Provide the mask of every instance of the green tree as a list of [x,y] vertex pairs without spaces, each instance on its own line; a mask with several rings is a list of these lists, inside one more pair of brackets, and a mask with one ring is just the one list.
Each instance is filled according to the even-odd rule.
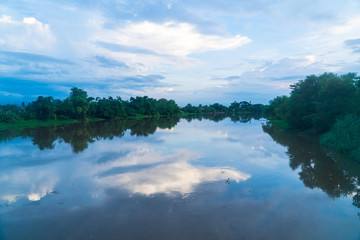
[[39,96],[36,101],[31,104],[33,104],[33,108],[37,120],[48,121],[46,120],[54,119],[54,112],[55,110],[53,102],[53,97],[45,97]]
[[290,86],[292,90],[289,98],[285,97],[278,97],[271,101],[269,106],[266,107],[264,111],[265,115],[278,119],[285,119],[291,129],[306,130],[311,130],[317,133],[323,133],[329,130],[335,122],[337,118],[343,117],[347,114],[358,111],[359,107],[360,94],[356,86],[356,74],[351,73],[339,76],[332,73],[325,73],[319,76],[313,75],[307,76],[305,80],[301,80],[295,84]]
[[75,87],[71,89],[70,97],[69,95],[68,101],[66,104],[70,114],[76,119],[83,120],[87,120],[87,114],[89,110],[90,106],[89,104],[92,99],[93,98],[88,98],[87,92],[81,89]]
[[269,118],[274,119],[280,120],[282,119],[286,119],[289,111],[289,97],[285,96],[279,96],[270,101],[270,104],[264,108],[264,115]]

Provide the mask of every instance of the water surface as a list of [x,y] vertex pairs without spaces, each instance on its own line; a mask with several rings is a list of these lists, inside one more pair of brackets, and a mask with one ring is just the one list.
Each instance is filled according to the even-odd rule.
[[219,117],[211,119],[152,119],[103,122],[0,132],[0,239],[360,239],[360,198],[359,165],[323,150],[314,139],[280,131],[266,125],[264,120],[234,119]]

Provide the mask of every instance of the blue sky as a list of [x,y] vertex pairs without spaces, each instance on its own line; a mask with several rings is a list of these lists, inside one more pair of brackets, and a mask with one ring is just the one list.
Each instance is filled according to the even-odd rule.
[[183,106],[189,102],[207,104],[217,102],[224,104],[244,100],[265,104],[275,96],[289,93],[289,85],[311,74],[360,72],[360,2],[356,0],[333,1],[329,0],[278,1],[256,0],[251,1],[203,0],[161,0],[157,1],[123,0],[65,0],[61,1],[33,0],[1,0],[0,5],[0,104],[34,100],[39,95],[61,98],[68,96],[71,87],[79,87],[87,91],[89,95],[102,97],[117,96],[127,99],[132,96],[144,96],[173,99]]

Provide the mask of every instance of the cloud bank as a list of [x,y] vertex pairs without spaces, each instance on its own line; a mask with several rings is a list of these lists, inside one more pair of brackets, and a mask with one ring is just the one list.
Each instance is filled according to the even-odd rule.
[[[0,5],[0,68],[2,77],[15,78],[30,82],[35,81],[52,86],[56,85],[63,92],[62,97],[67,95],[69,86],[78,86],[92,92],[99,88],[105,96],[115,96],[127,93],[123,96],[146,95],[157,98],[165,97],[174,99],[182,105],[188,102],[199,103],[210,103],[212,98],[224,104],[247,97],[256,102],[265,103],[276,95],[289,93],[288,85],[307,76],[305,75],[327,72],[345,73],[349,71],[356,72],[360,69],[358,34],[360,27],[359,15],[360,3],[354,0],[347,0],[341,4],[336,2],[329,3],[325,0],[296,3],[292,1],[275,2],[253,1],[242,2],[206,1],[99,1],[89,3],[81,0],[56,2],[48,1],[37,2],[4,0]],[[162,76],[160,87],[152,81],[145,82],[141,85],[129,84],[123,79],[138,79],[141,76]]]

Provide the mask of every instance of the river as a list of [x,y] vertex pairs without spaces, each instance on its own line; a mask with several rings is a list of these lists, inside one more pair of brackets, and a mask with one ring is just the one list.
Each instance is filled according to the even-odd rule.
[[266,120],[234,119],[220,117],[209,119],[152,119],[98,122],[17,130],[0,131],[0,239],[154,239],[360,239],[360,165],[323,149],[313,138],[280,131],[266,124]]

